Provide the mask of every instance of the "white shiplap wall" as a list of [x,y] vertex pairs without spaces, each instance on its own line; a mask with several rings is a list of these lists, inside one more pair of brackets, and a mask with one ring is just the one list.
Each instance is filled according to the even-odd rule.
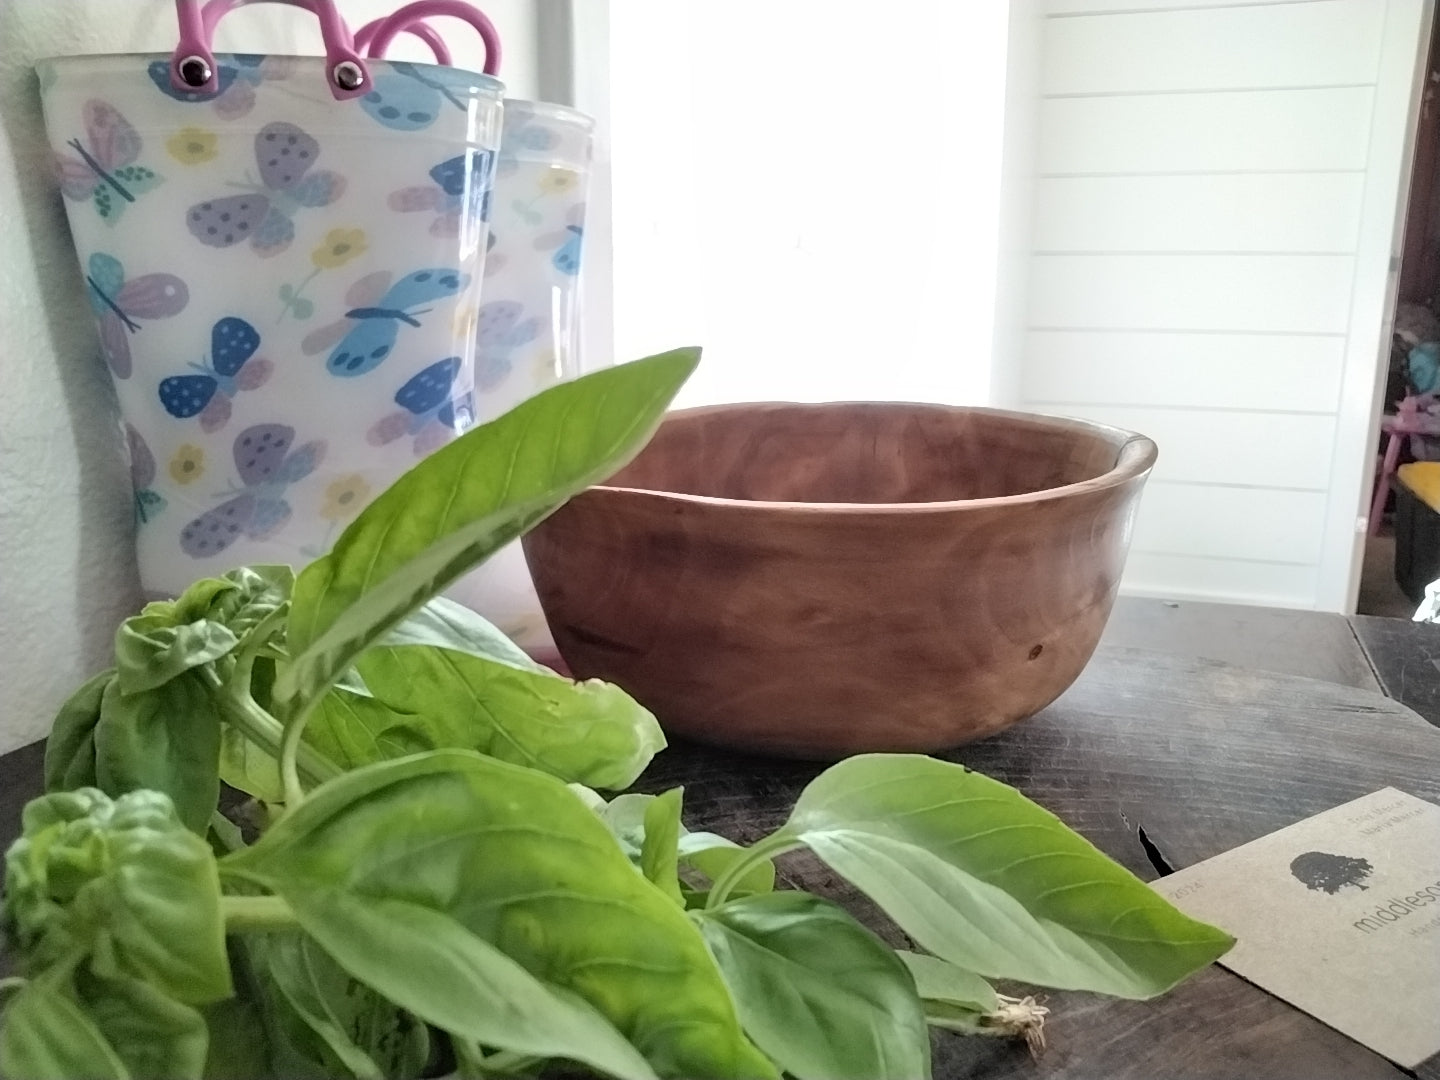
[[1349,604],[1354,534],[1384,319],[1386,229],[1393,235],[1424,0],[1183,0],[1046,0],[1040,46],[1041,87],[1033,223],[1020,394],[1025,409],[1085,416],[1144,432],[1158,440],[1162,453],[1138,520],[1125,586],[1133,592],[1339,609]]

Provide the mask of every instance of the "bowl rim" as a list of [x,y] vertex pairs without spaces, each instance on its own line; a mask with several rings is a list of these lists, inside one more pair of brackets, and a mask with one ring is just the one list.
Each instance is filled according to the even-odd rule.
[[1116,487],[1146,476],[1153,469],[1159,449],[1151,438],[1126,429],[1076,417],[986,407],[953,405],[931,402],[887,401],[846,401],[815,403],[786,401],[759,401],[715,404],[667,411],[660,425],[674,419],[742,409],[774,407],[822,409],[868,406],[916,407],[951,412],[977,413],[1098,436],[1116,444],[1116,464],[1097,477],[1038,491],[973,499],[881,503],[784,501],[740,499],[603,483],[594,485],[587,491],[623,493],[676,503],[721,508],[859,514],[936,513],[1044,503]]

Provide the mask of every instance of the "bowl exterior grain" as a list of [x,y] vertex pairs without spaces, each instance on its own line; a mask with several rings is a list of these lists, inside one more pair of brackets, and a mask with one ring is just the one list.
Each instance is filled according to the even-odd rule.
[[653,711],[670,734],[781,755],[828,759],[865,751],[932,751],[980,738],[1039,711],[1075,681],[1099,640],[1115,598],[1141,490],[1155,457],[1155,445],[1139,435],[1081,422],[943,406],[863,403],[811,406],[765,403],[674,412],[642,455],[608,484],[581,494],[525,537],[526,553],[554,639],[575,676],[613,680]]

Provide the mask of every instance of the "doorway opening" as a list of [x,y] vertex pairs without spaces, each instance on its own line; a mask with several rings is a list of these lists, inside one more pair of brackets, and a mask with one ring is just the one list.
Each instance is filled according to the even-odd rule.
[[1440,18],[1431,27],[1421,101],[1418,112],[1389,355],[1372,496],[1357,605],[1360,614],[1409,618],[1415,611],[1427,583],[1440,578]]

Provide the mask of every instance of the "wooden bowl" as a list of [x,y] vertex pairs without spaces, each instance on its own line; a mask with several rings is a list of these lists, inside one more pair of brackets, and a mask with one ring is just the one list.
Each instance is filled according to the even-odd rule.
[[524,538],[528,561],[558,649],[576,677],[599,677],[618,683],[654,712],[668,732],[709,742],[783,755],[827,759],[864,751],[931,751],[981,738],[1039,711],[1073,683],[1097,645],[1115,598],[1141,490],[1157,455],[1154,443],[1141,435],[1082,421],[980,409],[901,403],[731,404],[671,413],[640,456],[607,483],[580,494]]

